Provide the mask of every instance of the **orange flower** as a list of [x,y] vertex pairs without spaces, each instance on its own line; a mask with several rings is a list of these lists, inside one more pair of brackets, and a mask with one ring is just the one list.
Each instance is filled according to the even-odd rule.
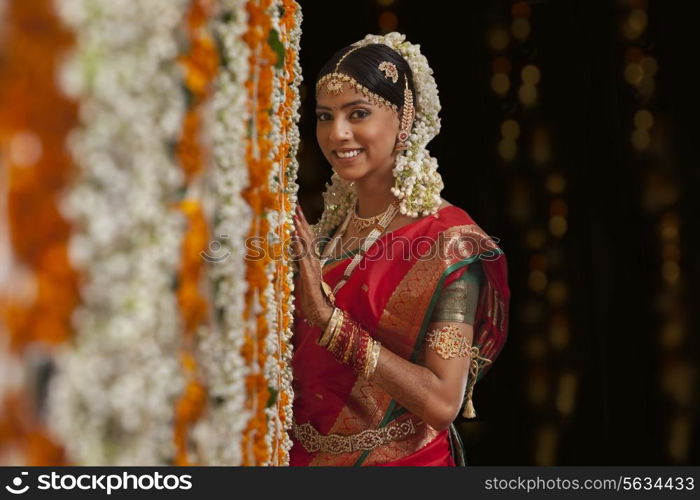
[[[246,83],[251,108],[253,112],[255,133],[249,138],[246,150],[250,185],[242,194],[256,216],[253,222],[248,237],[262,237],[265,259],[246,259],[246,278],[248,282],[244,319],[248,319],[253,309],[253,301],[257,298],[262,311],[255,319],[257,328],[256,335],[247,335],[242,354],[248,363],[263,368],[266,362],[265,345],[269,333],[266,318],[267,305],[263,293],[267,283],[267,269],[270,259],[270,249],[267,236],[269,225],[262,215],[276,206],[270,202],[268,179],[273,164],[269,157],[273,146],[268,136],[272,129],[269,113],[274,85],[271,64],[276,56],[267,43],[272,22],[267,14],[271,0],[249,1],[246,6],[249,17],[249,27],[243,38],[250,48],[249,64],[251,77]],[[244,464],[261,464],[267,462],[269,455],[265,438],[267,431],[267,417],[265,409],[269,396],[268,382],[263,375],[259,373],[246,378],[247,402],[252,405],[255,411],[243,433],[243,451],[253,449],[253,457],[244,452]],[[253,137],[258,143],[253,145]]]
[[[188,199],[181,202],[178,207],[187,218],[188,225],[182,244],[177,296],[184,325],[182,364],[187,381],[185,390],[176,403],[176,415],[173,437],[176,453],[174,461],[175,465],[190,465],[187,450],[187,438],[190,428],[202,415],[206,400],[206,389],[199,379],[197,363],[192,351],[195,330],[208,320],[208,303],[200,288],[200,283],[205,270],[201,252],[206,251],[210,237],[205,215],[198,200]],[[208,21],[213,17],[214,7],[212,0],[192,0],[187,16],[187,34],[190,41],[190,51],[179,59],[185,74],[185,85],[193,97],[183,121],[181,138],[177,146],[177,154],[188,184],[203,170],[207,161],[206,152],[201,142],[203,122],[202,118],[203,106],[209,97],[219,68],[219,58],[215,43],[207,28]]]
[[[65,97],[56,85],[55,74],[66,50],[72,43],[71,34],[56,17],[51,0],[37,0],[30,2],[10,2],[5,9],[3,21],[3,44],[0,49],[0,159],[9,172],[8,199],[8,229],[13,255],[30,274],[30,278],[36,285],[36,296],[11,299],[0,295],[0,316],[10,337],[10,347],[16,355],[22,356],[26,347],[35,342],[50,345],[62,342],[71,335],[70,316],[78,300],[77,274],[71,269],[66,250],[71,228],[57,209],[57,200],[70,178],[73,166],[64,145],[66,137],[77,121],[77,105]],[[31,465],[55,465],[66,463],[60,448],[48,438],[35,417],[33,406],[18,402],[33,399],[30,395],[18,394],[0,402],[0,432],[0,456],[5,448],[11,448],[24,454],[26,462]],[[22,155],[9,154],[11,144],[23,151]]]

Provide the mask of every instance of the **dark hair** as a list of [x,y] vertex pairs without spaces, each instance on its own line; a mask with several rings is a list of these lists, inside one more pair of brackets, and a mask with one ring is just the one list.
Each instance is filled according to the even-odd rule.
[[[345,74],[355,79],[358,83],[392,103],[400,109],[403,105],[404,99],[404,73],[408,78],[409,89],[413,92],[413,104],[417,107],[418,97],[415,90],[411,68],[405,59],[393,49],[383,44],[369,44],[353,51],[341,62],[338,72]],[[355,47],[348,46],[337,51],[324,65],[319,72],[316,82],[324,76],[335,71],[336,64],[344,55]],[[383,71],[379,70],[379,64],[384,61],[392,62],[398,70],[399,78],[396,83],[386,77]]]

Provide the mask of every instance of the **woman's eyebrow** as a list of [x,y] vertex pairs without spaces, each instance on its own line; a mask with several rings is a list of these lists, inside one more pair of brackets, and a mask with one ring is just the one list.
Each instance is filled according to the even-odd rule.
[[[362,100],[354,100],[356,101],[349,102],[341,106],[341,109],[360,104],[370,105],[370,103],[366,101]],[[332,109],[329,107],[317,105],[315,109],[330,110]]]

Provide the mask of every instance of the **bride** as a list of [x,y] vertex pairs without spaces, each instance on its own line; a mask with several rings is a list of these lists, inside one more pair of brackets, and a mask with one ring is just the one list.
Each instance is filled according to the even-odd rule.
[[475,382],[498,355],[506,339],[509,296],[505,256],[492,240],[462,209],[440,198],[443,182],[425,146],[439,132],[439,100],[432,72],[417,46],[406,42],[402,34],[392,33],[385,36],[370,36],[337,52],[320,71],[316,87],[317,140],[334,173],[324,196],[324,211],[318,224],[310,226],[297,206],[293,250],[299,266],[295,279],[294,353],[293,357],[294,419],[290,460],[292,466],[327,465],[464,466],[463,448],[452,423],[463,406],[465,417],[475,416],[471,399]]

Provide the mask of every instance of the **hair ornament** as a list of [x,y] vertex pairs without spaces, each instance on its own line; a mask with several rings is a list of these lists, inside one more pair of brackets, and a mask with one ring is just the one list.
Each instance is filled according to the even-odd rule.
[[384,61],[379,64],[378,69],[384,73],[387,79],[390,79],[393,83],[397,83],[399,77],[397,68],[394,64],[388,61]]

